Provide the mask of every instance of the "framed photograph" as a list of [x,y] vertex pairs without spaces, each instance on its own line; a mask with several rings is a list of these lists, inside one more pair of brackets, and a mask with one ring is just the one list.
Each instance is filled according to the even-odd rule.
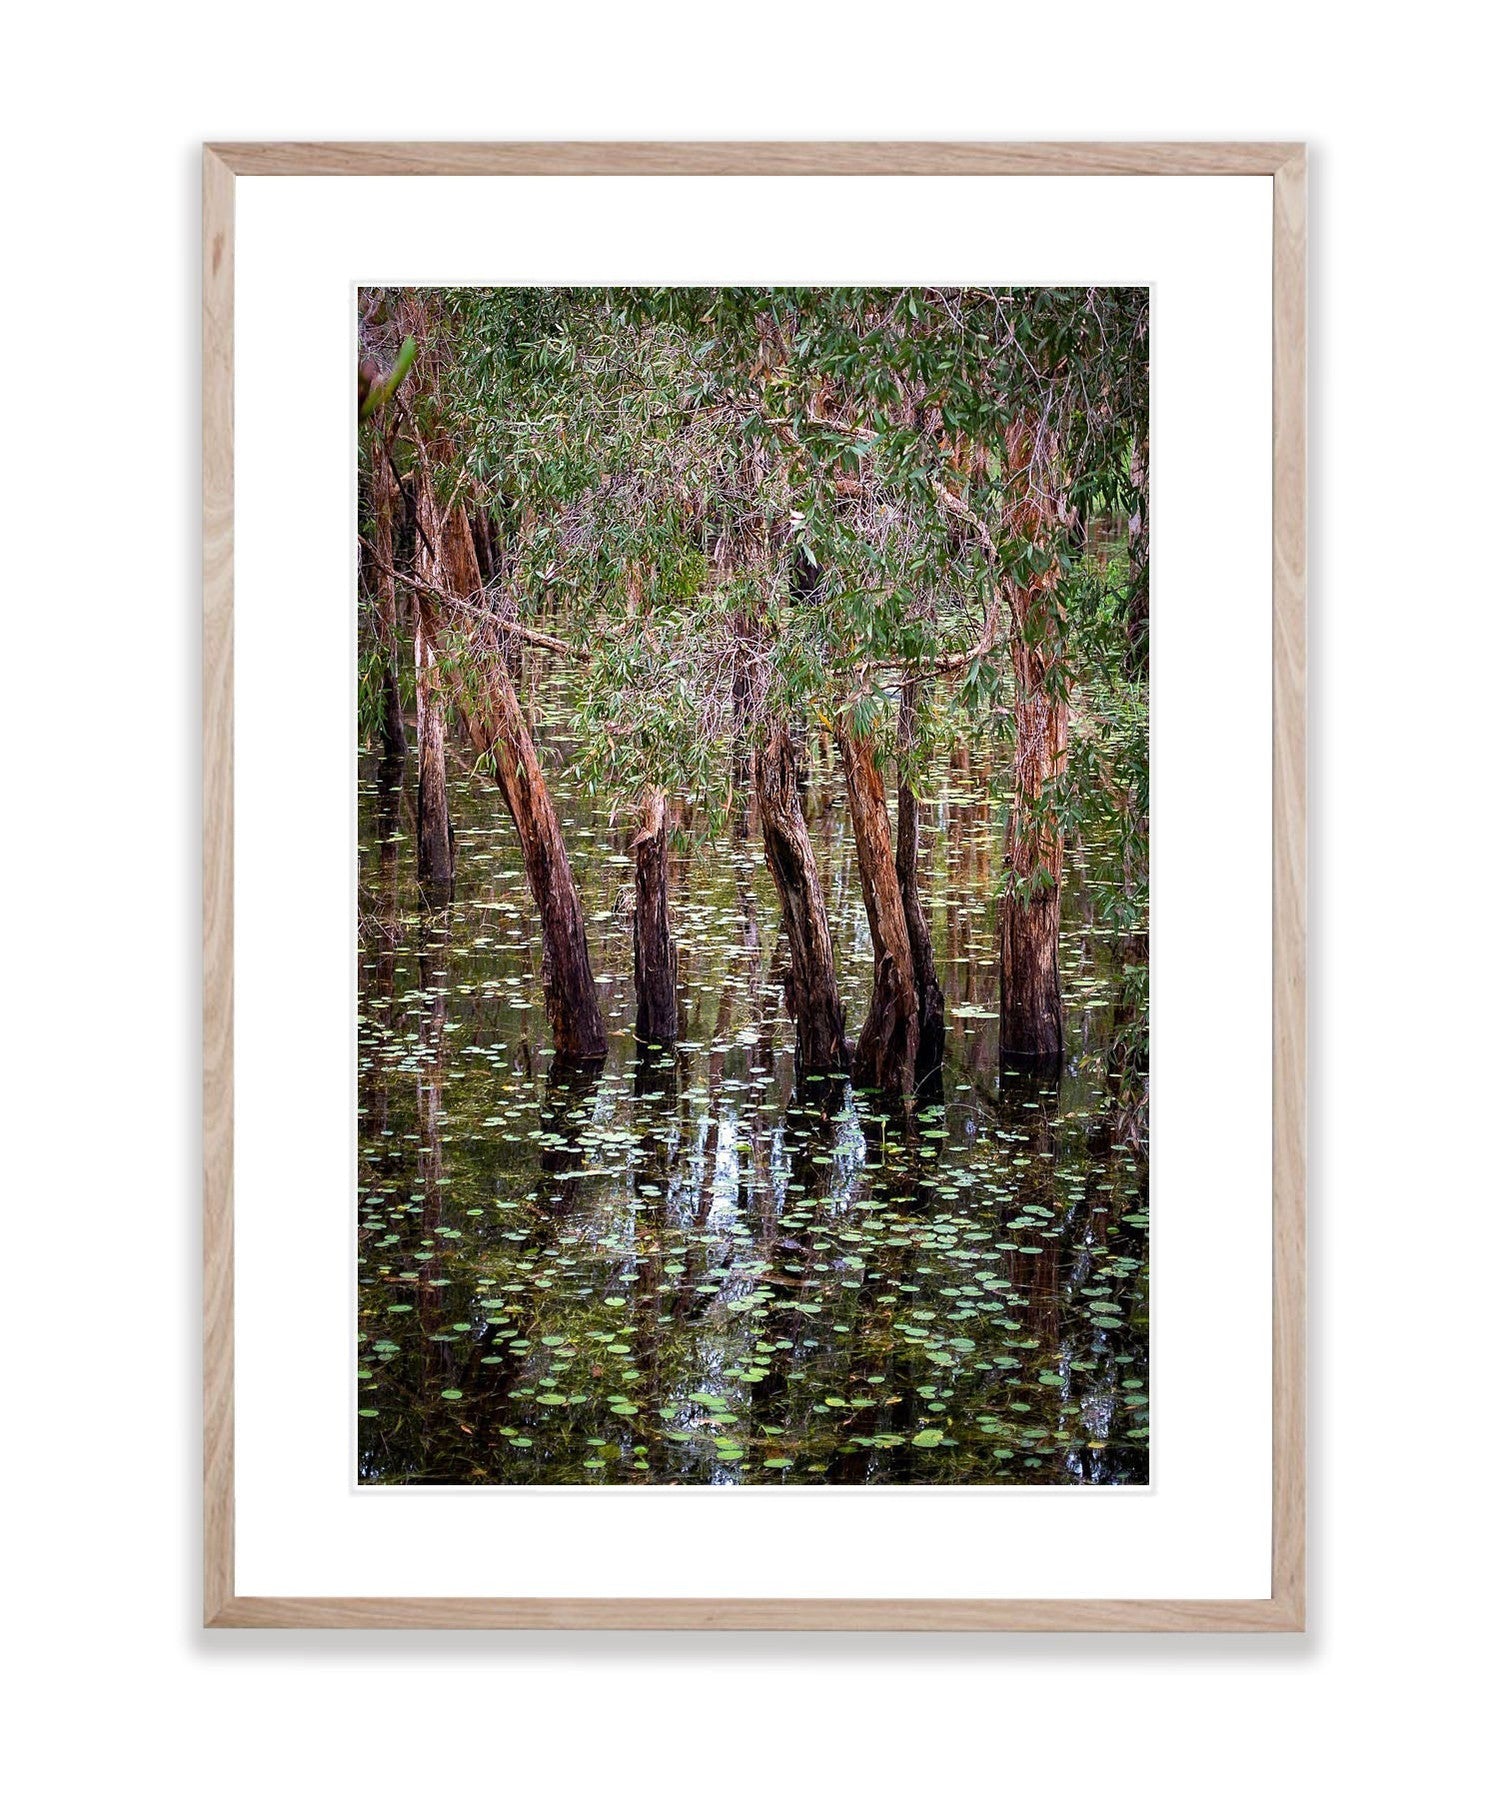
[[204,1620],[234,1626],[1300,1631],[1304,1623],[1305,151],[1297,144],[221,144],[204,150]]

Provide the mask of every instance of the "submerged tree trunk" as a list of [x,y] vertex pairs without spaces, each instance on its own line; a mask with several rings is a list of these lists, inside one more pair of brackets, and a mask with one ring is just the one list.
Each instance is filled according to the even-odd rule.
[[665,796],[658,786],[646,790],[639,827],[633,845],[635,860],[634,976],[637,1005],[636,1036],[647,1043],[674,1045],[677,1035],[677,953],[671,930],[668,900],[667,842]]
[[[897,840],[895,862],[910,947],[917,1002],[918,1036],[915,1070],[918,1085],[924,1082],[941,1067],[945,1042],[945,1005],[943,991],[936,972],[929,927],[921,901],[918,882],[919,806],[909,781],[901,780],[898,789]],[[899,730],[902,749],[908,749],[913,736],[915,699],[911,685],[902,689]]]
[[[578,1062],[600,1061],[606,1053],[604,1025],[590,963],[583,912],[549,791],[511,676],[497,644],[470,633],[479,691],[453,695],[460,720],[479,756],[491,756],[496,779],[520,840],[528,884],[539,914],[543,947],[543,991],[553,1043],[559,1056]],[[473,600],[483,584],[469,514],[456,498],[439,514],[428,470],[423,469],[418,510],[425,537],[418,554],[427,558],[432,584],[459,600]]]
[[477,754],[491,756],[495,777],[519,837],[530,890],[538,910],[542,932],[544,1000],[557,1055],[580,1062],[602,1060],[606,1051],[604,1025],[590,962],[583,911],[560,828],[534,744],[509,675],[494,649],[483,655],[483,689],[463,710],[464,721]]
[[[454,846],[447,799],[445,714],[437,656],[440,622],[429,597],[417,596],[414,629],[418,755],[418,877],[424,889],[434,898],[451,898],[454,884]],[[440,546],[441,527],[429,474],[424,465],[417,501],[416,558],[420,575],[432,587],[441,590],[447,575]]]
[[780,901],[791,960],[785,987],[788,1010],[796,1022],[798,1066],[802,1073],[847,1072],[848,1062],[844,1010],[838,996],[826,909],[797,788],[795,758],[788,734],[783,727],[775,731],[757,758],[759,806],[766,860]]
[[436,646],[436,622],[428,606],[418,603],[414,630],[418,753],[418,879],[428,897],[441,901],[452,897],[454,883],[454,850],[446,787],[446,751],[444,713]]
[[402,762],[408,750],[398,670],[398,604],[394,566],[394,508],[396,492],[394,478],[382,454],[375,467],[374,545],[376,566],[373,571],[376,635],[382,658],[381,754],[388,763]]
[[1006,888],[1001,905],[1001,1048],[1007,1055],[1044,1060],[1059,1060],[1064,1045],[1059,966],[1059,931],[1063,846],[1056,820],[1054,786],[1066,768],[1069,716],[1065,676],[1059,665],[1056,623],[1036,616],[1036,608],[1054,609],[1054,574],[1017,595],[1018,628],[1011,638],[1011,657],[1015,678],[1015,749],[1014,788],[1006,832]]
[[884,788],[874,757],[872,739],[859,737],[844,726],[838,733],[862,890],[874,950],[875,974],[869,1009],[854,1052],[852,1072],[856,1083],[893,1095],[909,1095],[914,1089],[919,1032],[917,991],[904,903],[892,847]]
[[1130,479],[1136,493],[1137,505],[1128,523],[1130,581],[1126,614],[1127,667],[1135,679],[1147,679],[1149,674],[1149,475],[1148,442],[1144,437],[1138,438],[1131,452]]

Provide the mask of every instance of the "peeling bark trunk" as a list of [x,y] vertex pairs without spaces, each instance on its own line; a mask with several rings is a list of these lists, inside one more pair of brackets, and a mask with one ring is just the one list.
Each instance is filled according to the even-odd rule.
[[[896,870],[911,949],[912,967],[917,999],[918,1037],[915,1068],[918,1086],[941,1068],[945,1042],[945,1004],[943,991],[937,976],[928,923],[922,906],[918,882],[919,806],[909,782],[901,781],[898,788]],[[914,693],[909,685],[902,690],[899,727],[902,749],[909,748],[914,726]]]
[[[1051,788],[1066,766],[1070,706],[1056,669],[1055,628],[1034,630],[1033,608],[1053,606],[1054,575],[1017,596],[1020,629],[1011,637],[1011,656],[1015,679],[1015,753],[1014,790],[1006,831],[1006,889],[1001,906],[1001,1049],[1010,1056],[1057,1061],[1064,1047],[1059,968],[1059,931],[1063,846],[1055,821]],[[1025,642],[1028,624],[1037,641]]]
[[[472,600],[477,596],[483,584],[471,523],[467,512],[457,499],[451,500],[445,510],[439,511],[429,475],[424,467],[417,510],[426,540],[418,542],[418,560],[426,563],[427,578],[436,586],[463,600]],[[435,567],[427,551],[429,542],[436,557]]]
[[381,737],[382,755],[388,763],[402,762],[408,749],[398,672],[398,602],[394,570],[394,525],[395,481],[382,455],[375,469],[374,543],[376,564],[373,574],[375,598],[375,622],[382,658],[381,684],[382,688]]
[[452,898],[454,883],[454,845],[447,800],[445,731],[440,677],[437,666],[435,621],[426,605],[417,604],[414,636],[418,754],[418,879],[427,897],[440,901]]
[[[478,596],[484,587],[497,580],[502,570],[499,540],[494,520],[486,510],[466,511],[463,521],[450,521],[444,535],[443,554],[466,569],[472,582],[463,589],[464,598]],[[499,654],[512,680],[520,680],[522,669],[520,644],[514,635],[507,632],[500,636]]]
[[634,976],[637,1005],[636,1036],[644,1042],[672,1046],[677,1039],[677,950],[672,936],[669,912],[665,798],[660,787],[649,787],[645,795],[639,828],[634,840],[636,899],[634,921]]
[[909,1095],[914,1089],[919,1030],[917,993],[904,903],[892,848],[884,786],[874,759],[872,741],[841,728],[838,737],[853,828],[863,899],[873,942],[875,974],[869,1009],[854,1052],[852,1072],[857,1085],[874,1087],[890,1095]]
[[[417,598],[414,634],[418,752],[418,878],[425,892],[437,899],[451,899],[454,885],[454,846],[447,799],[445,719],[437,652],[439,621],[429,600]],[[441,529],[430,479],[424,467],[417,502],[417,562],[420,575],[433,586],[442,588],[445,573],[441,551]]]
[[[504,659],[497,645],[477,645],[483,689],[476,697],[454,696],[461,723],[479,756],[491,756],[498,785],[520,839],[528,883],[538,911],[542,934],[544,999],[554,1046],[559,1056],[578,1063],[602,1060],[606,1052],[604,1024],[591,969],[582,907],[540,761]],[[456,499],[439,515],[429,475],[424,468],[419,500],[421,523],[439,564],[427,578],[459,599],[473,598],[482,585],[469,515]],[[419,545],[419,559],[428,556],[426,544]]]
[[469,514],[469,526],[476,559],[476,570],[481,584],[486,584],[494,580],[498,571],[495,534],[493,522],[487,513],[481,510]]
[[780,900],[790,957],[786,986],[787,1008],[796,1022],[798,1067],[801,1073],[847,1072],[848,1062],[844,1011],[837,992],[831,940],[823,896],[797,788],[795,757],[785,729],[776,730],[757,758],[759,808],[766,860]]
[[562,834],[533,742],[509,675],[495,652],[484,656],[485,690],[462,715],[476,753],[492,757],[496,780],[520,839],[528,883],[539,914],[542,933],[544,998],[554,1046],[559,1056],[578,1062],[600,1061],[606,1053],[604,1024],[591,968],[582,906],[572,874]]

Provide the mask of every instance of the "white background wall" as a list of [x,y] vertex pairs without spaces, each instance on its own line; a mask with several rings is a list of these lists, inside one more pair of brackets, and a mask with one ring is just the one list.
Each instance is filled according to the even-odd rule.
[[[1171,4],[888,8],[817,5],[312,5],[263,0],[251,9],[29,9],[7,26],[4,330],[0,382],[6,575],[3,968],[7,1525],[10,1751],[30,1758],[17,1792],[64,1795],[127,1783],[160,1793],[447,1793],[469,1784],[522,1792],[1027,1789],[1064,1784],[1129,1795],[1453,1791],[1493,1702],[1483,1607],[1492,1604],[1494,949],[1492,943],[1495,413],[1491,26],[1467,7]],[[197,1629],[197,144],[205,137],[573,136],[1307,137],[1313,145],[1313,1599],[1304,1641],[205,1636]],[[1231,946],[1225,946],[1223,1040],[1204,1051],[1234,1058]]]

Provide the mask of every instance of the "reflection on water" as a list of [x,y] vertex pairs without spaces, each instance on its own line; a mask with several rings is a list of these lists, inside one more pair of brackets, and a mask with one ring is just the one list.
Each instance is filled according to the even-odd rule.
[[[566,691],[540,676],[537,726],[586,909],[611,1046],[602,1069],[567,1070],[550,1053],[541,998],[539,942],[513,831],[491,784],[453,772],[458,894],[450,908],[424,912],[416,889],[411,789],[371,758],[361,771],[359,1377],[361,1481],[413,1483],[1138,1483],[1148,1480],[1147,1167],[1137,1119],[1122,1127],[1106,1054],[1127,954],[1100,918],[1113,872],[1096,844],[1070,856],[1063,947],[1069,1057],[1060,1078],[1005,1068],[997,1051],[996,884],[1005,823],[978,757],[959,756],[923,810],[922,873],[949,1019],[942,1088],[901,1121],[835,1078],[794,1085],[777,907],[751,817],[672,860],[684,1025],[676,1057],[639,1051],[633,1039],[628,818],[591,805],[567,778]],[[806,808],[825,883],[850,1027],[856,1031],[872,978],[871,950],[834,752],[810,740]]]

